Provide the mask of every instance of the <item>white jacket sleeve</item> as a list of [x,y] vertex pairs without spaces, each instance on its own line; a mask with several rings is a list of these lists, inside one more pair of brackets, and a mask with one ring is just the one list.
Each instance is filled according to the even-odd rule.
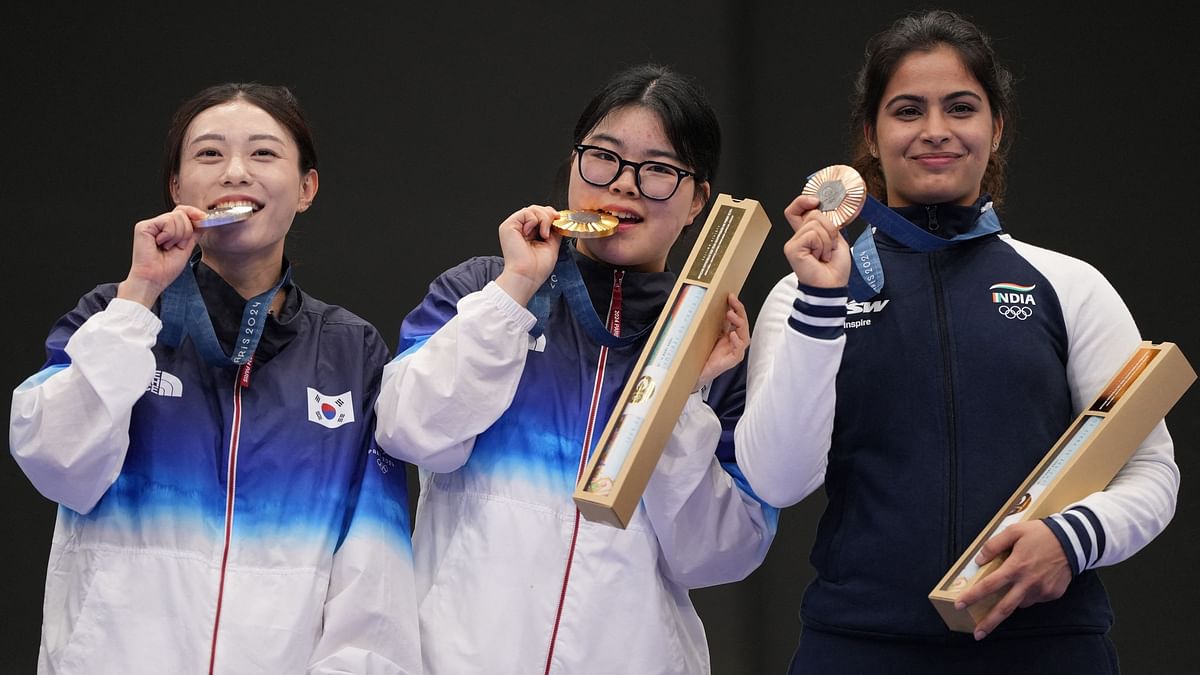
[[[1174,457],[1173,444],[1164,422],[1159,422],[1106,489],[1086,497],[1048,519],[1067,552],[1074,572],[1125,561],[1164,530],[1174,514],[1180,476]],[[1072,395],[1072,408],[1076,415],[1092,405],[1106,384],[1142,342],[1132,316],[1114,288],[1094,267],[1074,259],[1045,266],[1054,270],[1068,331],[1068,352],[1067,373]],[[1035,261],[1052,254],[1018,243],[1024,253]]]
[[[773,287],[756,320],[749,357],[746,411],[735,431],[737,462],[755,493],[771,506],[785,507],[798,502],[822,485],[831,441],[836,399],[836,380],[845,344],[844,328],[845,288],[828,294],[815,289],[799,292],[795,275],[788,275]],[[840,306],[841,317],[820,317],[829,310],[836,314]],[[827,335],[835,333],[835,337],[814,337],[811,333]]]
[[90,511],[119,475],[128,446],[128,433],[132,407],[145,392],[154,377],[155,361],[151,348],[162,325],[157,316],[139,303],[113,298],[106,309],[91,316],[72,334],[64,349],[70,362],[50,365],[24,382],[14,391],[10,420],[10,450],[19,465],[42,495],[82,514]]
[[703,402],[699,393],[694,393],[688,399],[645,491],[642,504],[657,536],[662,557],[661,564],[667,576],[684,587],[693,588],[741,580],[757,568],[765,556],[775,534],[778,511],[761,503],[734,480],[735,467],[725,468],[714,453],[722,434],[721,423],[713,409]]
[[481,290],[464,297],[458,302],[457,313],[422,343],[402,353],[384,368],[381,392],[376,405],[378,421],[376,437],[381,447],[389,454],[436,473],[448,473],[465,465],[477,436],[497,420],[513,401],[531,343],[528,332],[535,322],[534,316],[492,281]]

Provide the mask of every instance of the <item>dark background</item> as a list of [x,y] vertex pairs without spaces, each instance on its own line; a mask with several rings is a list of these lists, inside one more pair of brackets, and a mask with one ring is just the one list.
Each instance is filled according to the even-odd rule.
[[[133,222],[161,212],[159,166],[167,118],[182,100],[212,82],[255,80],[292,86],[314,121],[320,158],[321,191],[313,209],[296,219],[288,249],[301,285],[316,296],[345,306],[376,324],[394,349],[400,321],[436,274],[469,255],[499,253],[494,229],[509,212],[532,202],[546,203],[555,171],[569,151],[571,125],[592,91],[620,67],[643,61],[664,62],[701,80],[721,118],[726,144],[715,190],[762,201],[776,226],[742,295],[752,314],[787,268],[780,249],[789,231],[781,213],[809,172],[844,161],[850,87],[868,36],[919,3],[693,1],[681,2],[528,3],[510,7],[446,2],[354,10],[193,3],[113,9],[66,7],[10,8],[4,22],[4,285],[10,292],[1,383],[14,388],[43,363],[42,340],[51,323],[95,284],[125,277]],[[1130,5],[1113,12],[1076,13],[1047,2],[1026,4],[977,2],[944,4],[977,20],[992,34],[1001,55],[1018,76],[1018,114],[1005,128],[1015,138],[1008,203],[1000,212],[1007,230],[1019,238],[1083,258],[1102,270],[1126,300],[1146,339],[1175,341],[1199,365],[1194,250],[1200,243],[1190,198],[1197,184],[1198,25],[1167,6]],[[1200,510],[1193,496],[1200,397],[1193,389],[1168,417],[1184,477],[1175,521],[1137,557],[1102,572],[1118,616],[1114,634],[1126,673],[1190,671],[1200,658],[1200,641],[1194,640]],[[818,494],[783,513],[778,537],[765,564],[744,582],[692,593],[708,631],[716,674],[783,672],[798,633],[798,601],[811,573],[806,556],[824,497]],[[0,589],[0,672],[34,672],[43,584],[55,506],[34,492],[13,461],[0,461],[4,585]]]

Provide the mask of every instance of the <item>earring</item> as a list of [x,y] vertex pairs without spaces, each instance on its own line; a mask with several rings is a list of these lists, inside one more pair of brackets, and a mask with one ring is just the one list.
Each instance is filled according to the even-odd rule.
[[876,146],[871,143],[868,147],[868,151],[870,155],[874,158],[878,159],[879,155]]
[[992,152],[996,152],[998,149],[1000,144],[1000,140],[995,140],[992,145]]

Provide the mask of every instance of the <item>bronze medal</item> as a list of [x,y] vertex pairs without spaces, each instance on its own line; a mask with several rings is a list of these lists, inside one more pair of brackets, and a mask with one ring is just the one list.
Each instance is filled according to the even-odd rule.
[[846,165],[831,165],[813,174],[801,191],[801,195],[815,195],[820,201],[819,210],[826,214],[833,225],[839,229],[843,228],[858,216],[865,202],[866,194],[865,183],[856,170]]

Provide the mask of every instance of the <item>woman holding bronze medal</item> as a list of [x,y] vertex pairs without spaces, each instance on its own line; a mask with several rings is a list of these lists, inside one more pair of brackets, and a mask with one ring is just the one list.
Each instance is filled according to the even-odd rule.
[[[1135,324],[1115,290],[1095,269],[1078,260],[1018,241],[1003,233],[994,209],[1003,195],[1005,162],[1013,108],[1010,74],[997,64],[988,39],[975,25],[950,12],[932,11],[901,19],[871,40],[859,78],[852,130],[857,136],[854,165],[818,177],[784,212],[796,231],[783,250],[794,272],[775,286],[756,323],[756,348],[751,355],[747,411],[736,431],[739,462],[756,493],[778,507],[794,504],[824,483],[828,501],[811,558],[817,573],[801,604],[803,628],[791,673],[914,673],[1117,672],[1117,657],[1107,633],[1113,618],[1095,569],[1130,557],[1163,530],[1173,513],[1179,477],[1170,438],[1161,422],[1109,486],[1051,517],[1012,525],[988,541],[979,563],[1006,553],[1004,565],[962,595],[959,609],[999,590],[1001,599],[971,634],[950,632],[926,596],[1141,340]],[[826,204],[820,195],[853,197],[859,173],[875,198],[862,207],[870,225],[851,250],[838,231],[837,202]]]
[[404,319],[397,359],[386,367],[378,406],[380,447],[423,469],[414,541],[425,668],[429,673],[704,673],[710,670],[703,628],[688,596],[688,588],[740,580],[759,564],[774,534],[775,516],[748,492],[732,457],[732,428],[743,407],[743,355],[750,337],[743,307],[730,296],[727,330],[713,351],[627,529],[583,520],[571,499],[581,473],[676,281],[665,260],[674,241],[705,207],[719,158],[719,130],[715,115],[697,88],[682,76],[661,67],[641,66],[619,73],[596,95],[580,117],[570,146],[567,212],[536,205],[519,210],[499,225],[503,258],[472,258],[435,279],[423,303]]
[[309,208],[317,192],[316,152],[306,118],[288,88],[255,84],[224,84],[205,89],[178,108],[168,133],[163,188],[170,211],[135,224],[131,268],[123,283],[97,286],[50,330],[47,365],[13,392],[10,434],[12,454],[40,492],[60,504],[49,565],[38,673],[415,673],[420,671],[404,466],[373,448],[373,405],[388,348],[372,326],[344,309],[318,301],[295,286],[283,248],[294,217]]

